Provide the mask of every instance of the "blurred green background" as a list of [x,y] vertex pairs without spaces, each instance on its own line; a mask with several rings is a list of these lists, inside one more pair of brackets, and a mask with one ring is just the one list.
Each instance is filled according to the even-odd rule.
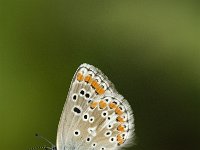
[[177,0],[171,1],[146,1],[142,0],[122,1],[115,0],[87,1],[79,0],[75,1],[63,0],[0,0],[0,119],[0,149],[9,150],[15,149],[20,150],[26,150],[31,147],[49,145],[33,136],[38,132],[55,143],[58,122],[72,77],[78,66],[84,62],[92,64],[101,69],[115,85],[118,90],[131,104],[134,111],[136,130],[136,145],[129,149],[140,150],[192,150],[199,149],[200,137],[200,44],[200,12],[198,0],[182,1]]

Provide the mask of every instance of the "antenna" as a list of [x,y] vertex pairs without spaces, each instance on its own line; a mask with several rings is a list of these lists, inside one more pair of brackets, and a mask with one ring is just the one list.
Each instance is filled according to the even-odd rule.
[[53,147],[54,147],[54,144],[47,139],[40,135],[36,133],[35,136],[40,138],[47,142]]
[[28,149],[30,150],[43,149],[47,150],[51,150],[51,148],[50,147],[42,146],[37,146],[39,147],[35,147]]
[[42,139],[47,142],[51,145],[51,147],[43,146],[39,146],[28,149],[31,150],[42,149],[49,150],[56,150],[57,149],[55,145],[47,139],[40,135],[36,133],[35,136],[40,138],[41,139]]

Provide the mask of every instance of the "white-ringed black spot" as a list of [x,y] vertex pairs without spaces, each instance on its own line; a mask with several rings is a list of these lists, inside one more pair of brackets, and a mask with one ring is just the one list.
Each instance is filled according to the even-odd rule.
[[105,150],[106,148],[105,147],[101,147],[101,149],[99,150]]
[[81,113],[81,108],[78,108],[76,105],[73,109],[73,111],[76,115],[80,115]]
[[77,94],[73,94],[72,96],[72,100],[75,101],[76,101],[78,97]]
[[103,111],[101,115],[104,119],[108,114],[108,112],[107,111]]
[[109,130],[110,131],[106,131],[104,135],[107,137],[111,136],[112,132]]
[[85,94],[86,99],[89,99],[90,98],[90,94],[88,93]]
[[89,120],[90,123],[93,123],[94,121],[94,117],[90,117]]
[[86,142],[90,142],[91,140],[91,138],[89,136],[86,140]]
[[116,138],[114,137],[110,137],[109,140],[111,143],[115,142]]
[[107,127],[109,129],[111,129],[113,127],[110,123]]
[[80,91],[80,95],[82,96],[86,93],[85,92],[82,88]]
[[92,147],[96,147],[96,145],[98,144],[94,143],[93,142]]
[[79,136],[80,134],[80,130],[75,130],[74,132],[74,136]]
[[84,120],[82,121],[87,121],[89,117],[89,114],[87,113],[85,113],[82,118]]

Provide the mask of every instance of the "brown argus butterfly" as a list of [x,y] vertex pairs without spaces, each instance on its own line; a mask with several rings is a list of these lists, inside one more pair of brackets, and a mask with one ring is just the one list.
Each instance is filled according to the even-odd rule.
[[132,111],[128,101],[124,99],[122,95],[118,94],[114,86],[102,72],[98,69],[91,65],[87,64],[82,64],[77,70],[72,80],[66,102],[64,106],[60,121],[58,128],[57,137],[57,150],[111,150],[120,149],[123,147],[125,147],[133,142],[134,132],[134,120]]
[[65,104],[62,113],[58,127],[57,136],[57,142],[56,147],[52,146],[52,148],[46,148],[53,150],[55,149],[60,150],[114,150],[121,149],[128,146],[133,143],[134,133],[134,120],[132,110],[127,100],[124,99],[122,95],[118,94],[118,93],[114,86],[102,72],[98,69],[91,65],[87,64],[81,64],[77,70],[72,80],[71,84]]

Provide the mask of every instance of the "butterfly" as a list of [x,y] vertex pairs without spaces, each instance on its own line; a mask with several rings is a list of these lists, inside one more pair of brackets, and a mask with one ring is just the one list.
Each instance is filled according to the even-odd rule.
[[116,150],[121,149],[128,146],[133,143],[134,139],[134,119],[131,107],[128,102],[123,96],[119,94],[112,83],[108,79],[100,70],[93,66],[88,64],[81,64],[75,73],[70,86],[68,94],[62,113],[58,127],[56,147],[50,148],[53,150],[55,149],[60,150]]

